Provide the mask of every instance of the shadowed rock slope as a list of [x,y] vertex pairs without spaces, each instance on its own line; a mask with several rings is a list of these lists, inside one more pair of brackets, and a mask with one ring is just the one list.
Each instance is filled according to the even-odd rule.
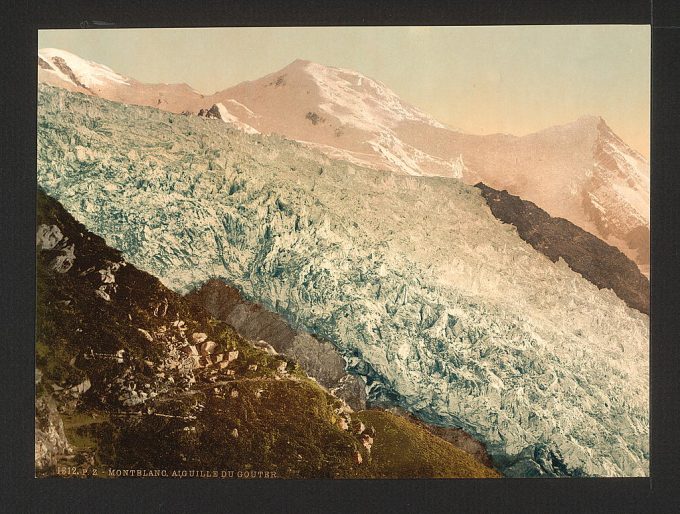
[[350,374],[345,370],[347,364],[330,342],[320,340],[302,330],[295,330],[278,314],[268,311],[258,304],[249,302],[243,298],[238,290],[217,279],[212,279],[185,297],[190,300],[197,303],[214,317],[227,323],[236,329],[241,336],[257,342],[260,347],[283,354],[296,360],[303,370],[338,397],[344,399],[354,410],[366,409],[366,384],[358,376]]
[[560,257],[575,271],[598,287],[611,289],[629,306],[645,314],[649,314],[649,281],[639,270],[636,264],[618,249],[608,244],[565,219],[553,217],[533,203],[508,193],[507,190],[499,191],[479,182],[476,186],[482,193],[494,216],[500,220],[516,227],[519,236],[537,250],[556,263]]
[[[258,345],[265,347],[269,345],[276,351],[296,360],[305,372],[331,391],[336,396],[343,399],[355,410],[365,409],[367,404],[366,385],[362,379],[345,371],[346,363],[331,343],[319,339],[303,331],[295,330],[278,314],[268,311],[260,305],[245,300],[237,289],[228,285],[219,279],[212,279],[184,297],[203,307],[214,317],[228,323],[236,329],[241,336],[258,341]],[[444,427],[425,423],[401,408],[386,404],[370,404],[370,407],[379,407],[404,417],[457,447],[471,454],[483,464],[492,467],[493,463],[483,443],[475,439],[461,429]]]
[[163,286],[157,279],[127,263],[119,253],[74,220],[57,202],[40,192],[38,196],[37,234],[36,465],[37,476],[52,475],[59,464],[88,469],[88,476],[109,476],[109,468],[146,471],[153,470],[207,470],[265,471],[278,477],[496,477],[499,473],[478,463],[472,456],[400,417],[381,411],[356,412],[307,377],[294,361],[265,352],[238,335],[232,327],[209,316],[206,311]]

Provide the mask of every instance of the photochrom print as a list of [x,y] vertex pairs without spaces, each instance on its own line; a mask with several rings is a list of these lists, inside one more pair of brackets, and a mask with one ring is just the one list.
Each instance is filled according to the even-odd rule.
[[35,464],[37,477],[197,477],[214,479],[377,478],[626,477],[649,475],[649,161],[650,27],[587,25],[579,26],[373,27],[45,30],[39,32],[37,111],[37,321],[35,389]]

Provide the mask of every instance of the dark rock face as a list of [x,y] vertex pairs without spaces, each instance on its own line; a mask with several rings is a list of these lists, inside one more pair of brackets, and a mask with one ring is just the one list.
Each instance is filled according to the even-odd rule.
[[649,314],[649,281],[639,270],[636,264],[625,256],[622,252],[565,219],[552,217],[533,203],[510,194],[506,191],[498,191],[480,182],[476,186],[481,192],[494,216],[505,223],[511,224],[517,228],[518,235],[535,249],[555,262],[561,257],[570,267],[599,288],[609,288],[629,306],[645,314]]
[[233,326],[242,337],[254,341],[265,341],[277,351],[295,360],[308,375],[314,378],[322,385],[347,402],[354,410],[366,409],[366,395],[364,382],[358,377],[346,372],[344,359],[337,353],[331,343],[317,339],[308,333],[294,330],[278,314],[268,311],[259,305],[244,300],[238,290],[219,280],[210,280],[199,289],[189,294],[187,298],[204,308],[213,316]]
[[210,119],[222,119],[219,109],[217,105],[213,105],[210,109],[200,109],[197,116],[204,117]]
[[57,67],[73,81],[77,85],[85,89],[89,89],[86,85],[82,83],[67,64],[63,58],[56,56],[58,57],[54,57],[53,61]]
[[38,55],[38,64],[40,68],[47,69],[52,69],[50,65],[40,57]]
[[307,119],[314,125],[325,122],[325,118],[319,116],[316,112],[311,112],[311,111],[306,114],[305,118]]
[[[35,408],[35,458],[36,474],[54,468],[62,457],[73,453],[66,437],[62,420],[57,409],[56,403],[49,393],[44,391],[36,397]],[[40,383],[35,385],[40,388]]]

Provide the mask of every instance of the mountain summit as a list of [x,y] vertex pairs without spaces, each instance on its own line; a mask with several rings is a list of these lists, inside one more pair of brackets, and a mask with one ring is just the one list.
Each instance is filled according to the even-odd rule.
[[298,59],[280,70],[253,81],[247,81],[211,95],[202,95],[185,84],[145,84],[118,74],[109,68],[60,50],[46,49],[38,52],[39,80],[71,90],[124,103],[149,106],[173,112],[198,113],[200,109],[217,111],[222,120],[250,133],[277,133],[321,150],[329,156],[372,168],[389,170],[400,174],[441,176],[460,179],[469,184],[481,182],[533,202],[553,216],[564,218],[621,250],[647,274],[649,265],[649,162],[616,135],[600,116],[584,116],[575,121],[520,137],[505,134],[473,135],[451,129],[404,101],[384,84],[357,72]]
[[203,106],[203,96],[186,84],[146,84],[120,74],[105,65],[84,59],[67,51],[47,47],[38,51],[38,82],[43,82],[72,91],[95,96],[123,103],[150,106],[173,112],[188,110],[194,111]]
[[282,69],[254,81],[245,82],[215,94],[213,98],[229,106],[234,114],[263,133],[278,133],[320,148],[329,154],[355,163],[413,175],[436,174],[447,176],[458,176],[457,161],[435,158],[403,142],[399,133],[406,122],[446,130],[443,125],[425,113],[405,102],[384,84],[354,71],[327,66],[305,60],[297,60]]

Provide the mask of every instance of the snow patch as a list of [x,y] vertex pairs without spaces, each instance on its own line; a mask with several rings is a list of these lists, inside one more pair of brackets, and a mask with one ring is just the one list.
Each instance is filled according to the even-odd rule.
[[234,125],[241,130],[247,133],[252,134],[260,134],[257,130],[251,126],[243,122],[229,111],[221,102],[216,104],[222,120],[226,122]]
[[444,126],[420,110],[406,104],[392,91],[388,87],[381,83],[363,76],[355,71],[325,66],[316,63],[308,62],[305,67],[306,71],[313,77],[325,102],[320,106],[324,111],[336,117],[344,124],[368,131],[379,131],[386,128],[393,128],[401,122],[408,120],[424,122],[435,127],[444,128]]
[[227,101],[235,105],[240,107],[245,110],[248,114],[254,117],[260,117],[257,115],[250,109],[246,106],[240,102],[234,99],[228,99]]
[[105,85],[111,82],[124,85],[130,85],[129,79],[115,72],[110,68],[104,65],[83,59],[66,51],[52,48],[40,49],[38,55],[53,66],[54,72],[64,80],[73,83],[73,79],[58,68],[54,62],[54,58],[61,58],[72,71],[79,81],[89,88],[96,86]]

